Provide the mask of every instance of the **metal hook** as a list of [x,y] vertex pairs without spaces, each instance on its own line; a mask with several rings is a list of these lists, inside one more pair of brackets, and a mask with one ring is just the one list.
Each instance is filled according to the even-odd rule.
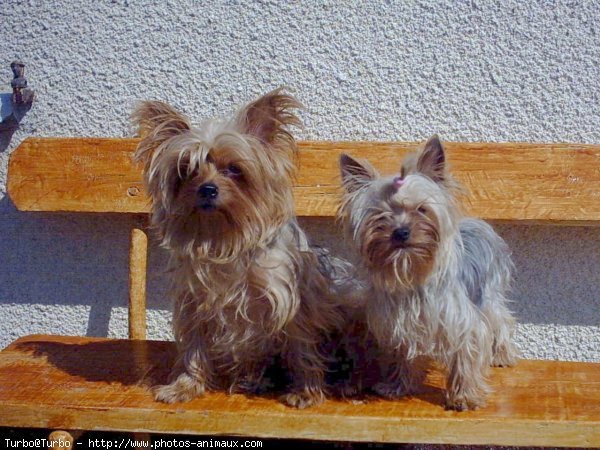
[[24,75],[25,65],[20,61],[17,60],[12,62],[10,66],[14,76],[13,80],[11,82],[11,86],[13,90],[12,101],[15,105],[32,104],[34,97],[34,92],[30,89],[27,88],[27,80]]
[[13,80],[11,81],[12,95],[8,94],[1,94],[2,100],[2,109],[7,109],[7,113],[5,117],[0,117],[0,151],[5,151],[9,144],[13,134],[19,126],[20,122],[31,107],[35,96],[34,91],[27,87],[27,81],[24,75],[25,64],[19,61],[13,61],[10,66],[13,73]]

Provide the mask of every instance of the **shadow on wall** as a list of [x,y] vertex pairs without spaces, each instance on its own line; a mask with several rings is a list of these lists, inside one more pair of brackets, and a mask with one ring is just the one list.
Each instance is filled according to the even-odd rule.
[[8,147],[16,130],[17,130],[21,121],[27,112],[31,109],[32,103],[27,103],[20,105],[16,105],[12,103],[12,94],[5,93],[0,95],[0,152],[4,152]]
[[[7,196],[0,200],[0,302],[5,304],[28,305],[81,305],[89,308],[89,318],[86,332],[87,336],[107,336],[113,307],[127,307],[129,230],[134,222],[134,216],[98,214],[34,213],[17,211]],[[169,303],[152,301],[155,296],[150,295],[149,308],[168,309]],[[149,275],[149,289],[160,292],[160,287],[155,288],[157,276]]]
[[[22,213],[17,211],[6,196],[0,203],[0,303],[18,305],[60,305],[89,306],[88,336],[108,336],[112,308],[127,306],[129,231],[134,222],[134,216],[98,214]],[[515,262],[517,266],[514,310],[521,322],[538,324],[593,325],[600,323],[600,310],[597,305],[600,288],[600,228],[533,227],[498,225],[495,227],[513,249]],[[170,306],[166,294],[167,277],[162,273],[166,263],[166,253],[153,246],[150,252],[148,283],[148,304],[150,309],[168,310]],[[334,254],[348,254],[348,248],[339,238],[337,227],[331,219],[309,218],[300,221],[316,244],[331,248]],[[563,249],[560,255],[553,254],[556,247]]]
[[525,226],[507,225],[494,225],[500,235],[505,239],[513,251],[513,257],[516,267],[515,280],[514,309],[521,322],[540,324],[552,324],[600,326],[600,231],[600,227]]

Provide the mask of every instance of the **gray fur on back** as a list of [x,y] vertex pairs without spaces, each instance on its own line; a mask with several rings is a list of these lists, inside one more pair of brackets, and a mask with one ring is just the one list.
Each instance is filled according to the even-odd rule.
[[510,289],[512,265],[509,248],[501,237],[497,235],[490,225],[480,219],[466,218],[460,221],[459,228],[463,248],[459,274],[467,290],[469,298],[477,306],[481,308],[488,297],[484,289],[489,286],[498,287],[502,292]]

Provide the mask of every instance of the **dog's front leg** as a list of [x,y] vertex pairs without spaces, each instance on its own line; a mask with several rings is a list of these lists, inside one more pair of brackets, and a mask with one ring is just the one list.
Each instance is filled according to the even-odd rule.
[[379,395],[385,398],[394,399],[417,393],[422,388],[422,384],[426,374],[424,368],[413,359],[408,359],[407,352],[404,348],[399,348],[392,350],[382,350],[382,355],[380,359],[383,375],[383,380],[374,385],[373,390]]
[[173,328],[178,349],[177,361],[170,374],[168,384],[156,386],[153,389],[155,400],[167,403],[186,402],[204,394],[211,370],[209,360],[206,353],[207,346],[201,326],[195,318],[196,303],[190,300],[190,296],[185,293],[179,296],[175,304]]
[[204,394],[206,386],[207,376],[207,369],[206,358],[201,344],[197,342],[188,344],[183,352],[179,354],[177,362],[170,375],[168,384],[155,386],[153,389],[154,396],[157,401],[168,403],[186,402]]
[[471,410],[486,406],[486,395],[490,390],[485,379],[485,373],[487,366],[484,359],[478,357],[477,351],[463,346],[453,357],[451,361],[447,383],[446,400],[446,408],[461,411],[471,409]]
[[325,398],[324,389],[324,374],[325,366],[321,356],[315,344],[311,342],[303,342],[300,338],[288,343],[284,356],[289,370],[292,377],[292,383],[291,392],[282,396],[282,401],[287,404],[301,409],[319,404],[323,402]]

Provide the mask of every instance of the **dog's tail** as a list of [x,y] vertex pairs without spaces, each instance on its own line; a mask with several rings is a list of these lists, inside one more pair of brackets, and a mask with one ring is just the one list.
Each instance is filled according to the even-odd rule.
[[361,306],[364,301],[365,286],[358,276],[357,271],[354,265],[346,259],[331,255],[328,249],[315,245],[311,245],[311,249],[318,259],[319,267],[319,271],[330,281],[330,285],[334,294],[339,298],[344,300],[344,306],[351,308],[356,308]]

